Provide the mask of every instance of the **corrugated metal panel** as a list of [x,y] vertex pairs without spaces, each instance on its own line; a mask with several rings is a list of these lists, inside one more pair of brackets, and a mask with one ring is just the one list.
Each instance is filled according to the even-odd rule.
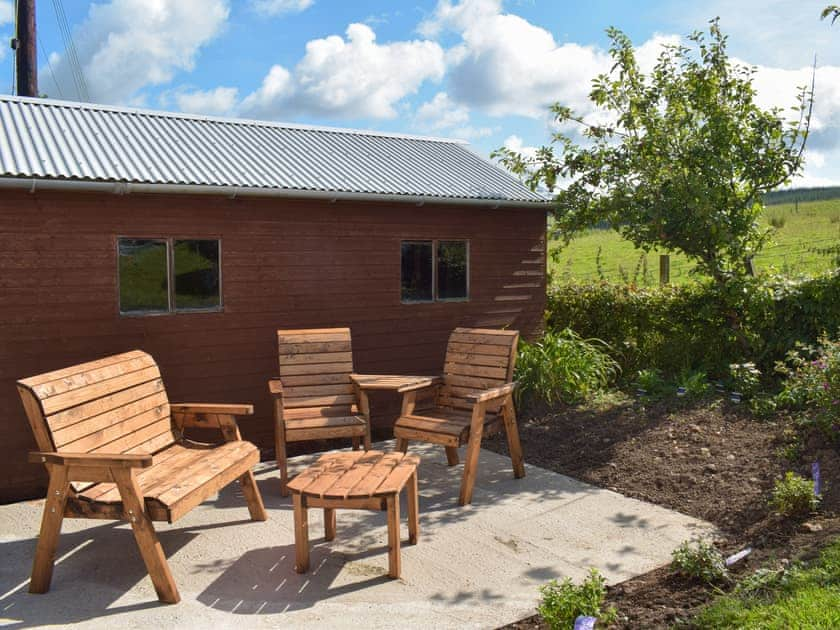
[[546,199],[528,189],[515,178],[476,155],[460,143],[448,140],[350,130],[334,129],[117,108],[44,99],[0,96],[0,176],[88,181],[192,185],[417,196],[440,198],[542,203]]

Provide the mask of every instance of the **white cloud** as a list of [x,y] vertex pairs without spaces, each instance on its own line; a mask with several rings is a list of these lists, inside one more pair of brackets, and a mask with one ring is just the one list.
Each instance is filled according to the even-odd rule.
[[14,23],[14,6],[12,0],[0,0],[0,25],[9,24]]
[[454,103],[445,92],[438,92],[433,99],[422,104],[418,107],[415,119],[416,125],[422,129],[439,130],[465,124],[469,119],[469,109],[465,106]]
[[224,115],[233,113],[236,107],[238,98],[238,89],[234,87],[222,87],[209,90],[179,91],[174,94],[175,103],[180,111],[190,113],[213,115]]
[[378,44],[373,30],[367,25],[356,23],[347,26],[346,39],[335,35],[307,42],[305,55],[292,72],[279,65],[273,66],[258,89],[246,97],[242,104],[242,113],[249,116],[275,118],[305,113],[311,116],[354,118],[394,118],[397,114],[396,107],[404,97],[414,93],[425,80],[441,80],[445,70],[443,49],[436,43],[429,41],[406,41]]
[[503,145],[504,147],[521,155],[527,158],[531,158],[536,157],[537,147],[531,146],[526,146],[522,138],[515,134],[509,136],[504,140]]
[[252,0],[252,6],[258,12],[264,15],[275,16],[287,13],[292,13],[301,12],[312,6],[315,0]]
[[[229,13],[228,0],[180,0],[174,3],[163,0],[113,0],[104,4],[91,4],[86,19],[73,33],[91,100],[96,102],[117,103],[135,103],[144,99],[140,91],[147,86],[164,84],[172,80],[177,72],[193,70],[200,48],[220,33],[226,22]],[[71,70],[65,55],[57,55],[52,65],[64,94],[74,94]],[[58,90],[45,71],[44,90],[55,96]]]

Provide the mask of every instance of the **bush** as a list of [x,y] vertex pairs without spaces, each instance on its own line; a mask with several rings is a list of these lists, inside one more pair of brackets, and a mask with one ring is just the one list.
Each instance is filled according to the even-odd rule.
[[[724,290],[706,280],[686,285],[648,288],[603,282],[587,283],[569,283],[553,286],[548,293],[547,322],[549,330],[573,329],[583,336],[601,339],[609,345],[624,374],[633,375],[643,368],[659,369],[669,381],[684,370],[703,370],[715,378],[729,377],[729,365],[752,361],[760,372],[771,373],[776,361],[782,360],[797,342],[816,343],[823,331],[840,330],[840,274],[840,270],[805,280],[794,280],[778,277],[750,278],[731,282]],[[733,315],[738,319],[738,329],[733,328]]]
[[740,392],[745,399],[750,399],[757,393],[761,385],[761,371],[757,369],[753,362],[739,363],[729,365],[729,376],[727,381],[730,388],[734,391]]
[[784,516],[804,516],[817,509],[821,498],[814,494],[813,482],[796,474],[789,470],[783,479],[776,480],[770,503],[771,507]]
[[602,608],[606,593],[606,579],[594,568],[590,570],[589,576],[578,587],[568,577],[559,583],[553,580],[540,588],[541,601],[538,607],[538,612],[552,630],[567,630],[573,627],[575,619],[581,615],[597,617],[599,622],[605,626],[613,622],[618,617],[615,608],[611,607],[606,609]]
[[561,400],[568,403],[581,401],[608,385],[615,377],[619,368],[617,364],[608,354],[609,347],[600,340],[582,338],[569,328],[558,332],[548,332],[535,343],[520,342],[516,371],[516,377],[519,383],[517,394],[519,400],[534,400],[552,404]]
[[716,584],[727,580],[729,576],[723,555],[709,542],[701,540],[695,542],[685,541],[672,553],[671,570],[684,577],[701,580],[710,584]]
[[788,376],[777,398],[780,403],[793,408],[808,410],[811,424],[817,424],[828,436],[836,436],[840,422],[840,340],[831,340],[823,336],[818,347],[800,345],[794,350],[788,353],[787,364],[778,363],[776,370]]
[[677,381],[677,385],[685,390],[685,395],[689,398],[700,398],[709,394],[711,390],[711,385],[708,381],[707,374],[701,370],[693,370],[685,369],[680,374]]
[[634,385],[639,389],[644,391],[644,395],[649,398],[655,400],[660,398],[668,393],[668,383],[663,377],[661,371],[657,369],[644,369],[638,371]]

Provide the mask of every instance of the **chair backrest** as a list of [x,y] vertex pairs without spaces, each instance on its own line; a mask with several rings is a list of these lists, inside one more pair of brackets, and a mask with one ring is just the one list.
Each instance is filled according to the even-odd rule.
[[356,400],[354,386],[350,378],[353,368],[350,328],[328,328],[322,329],[277,330],[279,367],[279,374],[283,387],[283,406],[287,409],[319,409],[318,415],[350,415]]
[[157,364],[148,353],[136,350],[20,380],[16,383],[40,450],[51,451],[122,454],[127,453],[152,454],[176,441],[172,430],[169,403]]
[[[464,409],[471,409],[472,403],[466,400],[467,396],[511,382],[513,378],[519,335],[518,331],[474,328],[456,328],[451,334],[448,342],[444,367],[444,383],[439,392],[437,404],[441,406]],[[499,404],[490,404],[487,409],[494,410]]]

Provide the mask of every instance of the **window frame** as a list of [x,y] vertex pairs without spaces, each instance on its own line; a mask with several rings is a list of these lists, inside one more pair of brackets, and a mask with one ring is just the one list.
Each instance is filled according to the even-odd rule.
[[[442,303],[448,303],[469,302],[471,298],[471,240],[466,238],[453,238],[406,238],[400,239],[399,253],[400,257],[400,278],[399,287],[401,304],[410,305]],[[407,300],[402,298],[402,246],[407,243],[423,244],[432,243],[432,300],[419,300],[415,299]],[[466,252],[466,293],[465,297],[447,298],[439,298],[438,293],[438,247],[440,242],[459,242],[464,243]]]
[[[115,237],[116,275],[116,303],[118,315],[122,317],[152,317],[174,315],[182,315],[196,313],[213,313],[224,312],[223,271],[223,253],[222,238],[218,236],[172,236],[168,237],[135,235],[119,235]],[[123,311],[121,307],[120,250],[119,244],[123,240],[144,240],[165,243],[166,249],[167,310],[141,310]],[[218,276],[219,302],[218,306],[195,308],[186,308],[178,309],[175,305],[174,245],[176,241],[216,241],[218,245]]]

